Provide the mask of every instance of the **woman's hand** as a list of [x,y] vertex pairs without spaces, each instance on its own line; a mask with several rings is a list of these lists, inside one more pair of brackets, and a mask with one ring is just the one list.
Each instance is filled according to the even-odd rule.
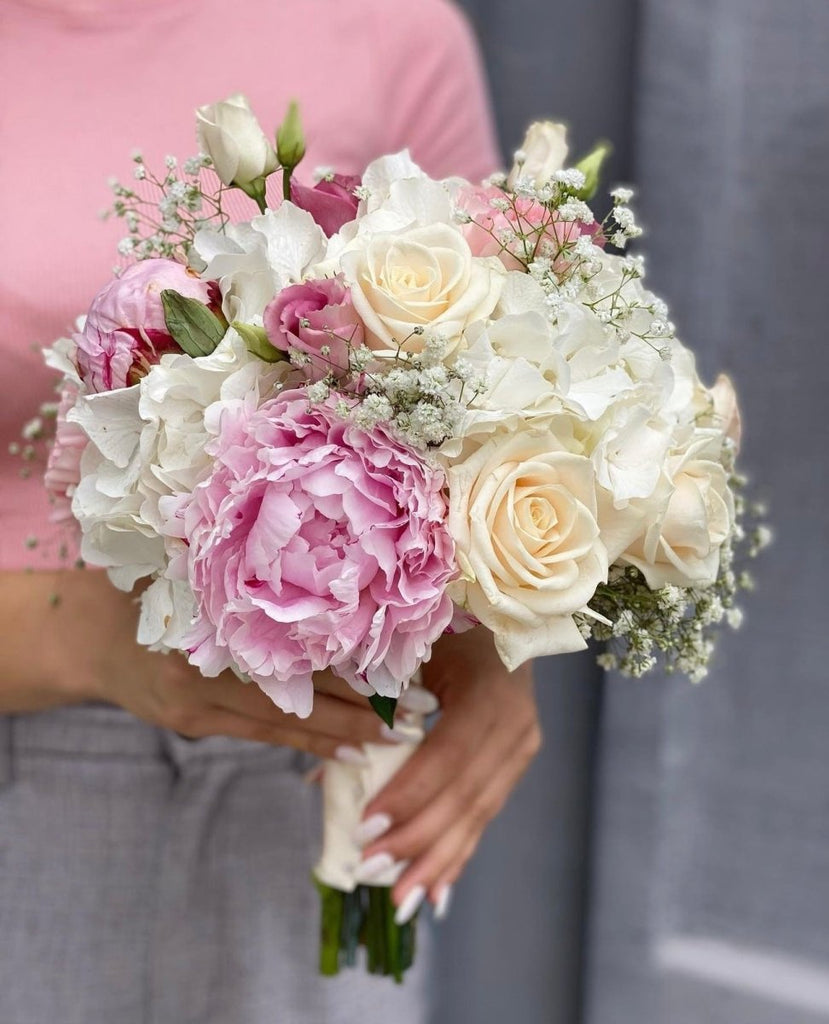
[[324,672],[317,679],[313,713],[305,720],[281,712],[255,684],[245,684],[229,672],[215,679],[206,679],[180,655],[154,653],[136,643],[137,610],[135,598],[115,590],[103,572],[76,570],[54,573],[0,573],[0,615],[4,669],[0,683],[0,712],[33,711],[95,699],[121,706],[143,720],[190,737],[222,735],[293,747],[319,756],[355,761],[365,758],[358,748],[362,742],[382,742],[382,725],[365,697],[358,695],[347,684]]
[[400,924],[411,917],[427,894],[440,916],[445,912],[451,888],[475,850],[487,823],[498,813],[542,744],[529,664],[509,674],[499,660],[489,632],[479,628],[460,635],[443,637],[423,671],[425,685],[437,695],[443,708],[441,718],[409,761],[366,808],[361,830],[365,836],[376,836],[385,825],[385,831],[364,848],[364,861],[382,855],[410,863],[393,890]]

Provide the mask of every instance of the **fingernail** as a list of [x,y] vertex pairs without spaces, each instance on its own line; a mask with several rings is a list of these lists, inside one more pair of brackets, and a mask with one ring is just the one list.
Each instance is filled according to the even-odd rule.
[[371,880],[394,866],[394,858],[388,853],[383,852],[374,855],[361,863],[356,870],[355,877],[358,882],[366,882]]
[[417,743],[423,736],[423,730],[408,725],[405,729],[399,727],[391,728],[384,723],[380,730],[381,737],[387,740],[400,743],[406,742],[411,743]]
[[365,767],[370,764],[369,758],[364,752],[355,747],[344,745],[337,748],[335,752],[335,759],[341,762]]
[[354,832],[354,838],[356,843],[361,846],[364,846],[381,836],[388,831],[392,824],[392,820],[389,815],[381,812],[373,815],[361,822],[356,828]]
[[453,890],[451,885],[445,885],[441,890],[435,903],[434,915],[437,920],[442,920],[447,916],[451,903]]
[[406,896],[396,911],[394,921],[398,926],[403,925],[410,921],[418,910],[424,898],[426,890],[422,885],[417,885]]
[[399,706],[406,709],[420,714],[427,715],[434,713],[440,706],[437,697],[431,692],[420,686],[412,686],[403,692],[399,700]]

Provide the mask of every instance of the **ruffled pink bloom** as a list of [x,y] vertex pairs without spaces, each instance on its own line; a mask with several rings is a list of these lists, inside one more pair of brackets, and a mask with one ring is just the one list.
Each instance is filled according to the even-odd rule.
[[90,391],[99,392],[121,388],[135,384],[164,353],[181,351],[167,330],[161,299],[162,290],[171,289],[186,297],[198,299],[208,305],[216,303],[218,292],[214,283],[200,280],[179,263],[165,259],[148,259],[136,263],[106,285],[93,300],[83,331],[75,335],[79,374]]
[[304,186],[292,179],[291,184],[291,200],[295,205],[308,212],[325,234],[329,237],[336,233],[347,223],[356,218],[359,202],[353,191],[361,184],[361,177],[336,174],[330,179],[323,179],[314,187]]
[[53,522],[78,525],[72,514],[71,507],[72,496],[81,478],[80,466],[81,458],[89,440],[86,434],[77,424],[67,421],[67,414],[77,402],[78,392],[75,386],[68,384],[62,389],[56,420],[56,433],[50,449],[44,478],[44,482],[53,505],[51,517]]
[[445,588],[455,574],[454,545],[447,528],[443,475],[379,428],[365,432],[336,413],[337,398],[312,406],[303,390],[287,392],[254,410],[243,401],[227,404],[222,411],[218,436],[208,449],[215,461],[211,476],[198,485],[183,513],[183,531],[189,545],[188,575],[200,609],[186,642],[191,661],[212,676],[234,664],[258,683],[281,709],[306,717],[313,703],[312,672],[329,668],[359,690],[397,696],[452,620],[453,606]]
[[[266,307],[263,317],[264,327],[269,339],[276,349],[286,352],[293,348],[305,353],[311,357],[305,371],[309,379],[318,380],[330,373],[341,377],[349,368],[348,346],[359,347],[364,343],[364,327],[352,304],[350,292],[340,277],[328,279],[312,280],[285,288]],[[322,351],[326,346],[329,350],[326,355]]]
[[[541,203],[527,197],[510,197],[497,187],[484,188],[471,186],[462,191],[457,205],[473,218],[463,229],[466,239],[474,256],[498,256],[508,270],[522,270],[536,256],[553,258],[555,272],[560,273],[566,271],[567,259],[560,254],[563,246],[573,243],[583,234],[597,235],[598,227],[573,221],[563,221]],[[500,210],[490,204],[493,199],[511,201],[508,209]]]

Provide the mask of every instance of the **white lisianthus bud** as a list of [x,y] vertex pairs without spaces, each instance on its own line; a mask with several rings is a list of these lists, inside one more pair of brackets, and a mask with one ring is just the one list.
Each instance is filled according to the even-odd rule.
[[534,123],[529,127],[520,151],[523,160],[514,164],[508,178],[507,187],[512,190],[519,179],[524,180],[538,187],[544,184],[558,171],[564,167],[568,152],[566,137],[566,125],[545,121]]
[[225,185],[238,187],[252,195],[264,191],[264,179],[276,169],[277,163],[275,151],[259,125],[246,97],[236,93],[226,100],[197,108],[197,135],[200,147],[211,159],[217,175]]

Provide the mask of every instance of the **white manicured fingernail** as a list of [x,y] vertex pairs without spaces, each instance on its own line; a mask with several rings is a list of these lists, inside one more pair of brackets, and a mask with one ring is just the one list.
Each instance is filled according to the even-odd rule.
[[361,863],[356,870],[355,875],[356,880],[361,883],[370,881],[394,866],[394,858],[388,853],[383,852],[374,855]]
[[410,921],[419,908],[425,896],[426,890],[422,885],[417,885],[409,892],[396,911],[394,921],[398,926],[403,925]]
[[399,706],[405,709],[425,715],[433,714],[440,706],[437,697],[431,692],[420,686],[412,686],[403,692],[399,700]]
[[434,915],[437,920],[442,920],[447,916],[451,903],[453,889],[451,885],[445,885],[441,890],[435,903]]
[[381,836],[388,831],[392,824],[392,820],[389,815],[381,812],[373,815],[360,823],[356,828],[354,832],[354,838],[356,843],[361,846],[364,846]]
[[370,764],[369,758],[364,752],[355,747],[344,745],[337,748],[335,752],[335,759],[344,763],[362,766],[364,767]]
[[418,743],[423,736],[423,730],[412,726],[389,728],[386,724],[382,724],[380,731],[381,737],[387,740],[400,743]]

